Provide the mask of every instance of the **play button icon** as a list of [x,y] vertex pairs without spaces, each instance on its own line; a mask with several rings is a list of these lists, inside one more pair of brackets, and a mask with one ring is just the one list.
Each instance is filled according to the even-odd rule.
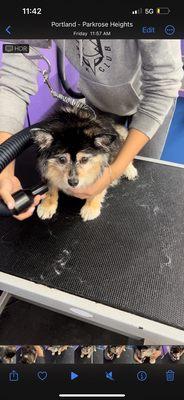
[[70,377],[71,381],[72,381],[78,378],[80,376],[74,372],[71,372]]

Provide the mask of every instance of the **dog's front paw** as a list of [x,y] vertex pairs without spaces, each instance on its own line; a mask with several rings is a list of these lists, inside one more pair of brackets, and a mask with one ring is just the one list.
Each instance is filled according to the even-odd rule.
[[92,220],[96,218],[100,215],[101,211],[99,206],[94,206],[86,204],[81,208],[80,213],[80,214],[83,220],[83,221],[87,222],[86,221]]
[[43,200],[39,206],[37,208],[37,214],[39,218],[44,220],[47,219],[51,219],[56,212],[57,208],[57,204],[49,204],[49,205]]
[[135,180],[138,176],[138,172],[136,168],[135,168],[133,164],[130,164],[126,169],[124,173],[125,177],[129,180]]

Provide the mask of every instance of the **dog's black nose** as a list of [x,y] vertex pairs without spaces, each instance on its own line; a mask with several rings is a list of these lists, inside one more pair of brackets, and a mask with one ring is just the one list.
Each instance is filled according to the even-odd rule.
[[80,181],[76,178],[69,178],[68,180],[68,184],[73,187],[77,186],[79,182]]

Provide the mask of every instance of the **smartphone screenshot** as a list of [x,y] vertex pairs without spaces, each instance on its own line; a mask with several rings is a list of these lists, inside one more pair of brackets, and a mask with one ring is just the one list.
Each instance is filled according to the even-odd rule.
[[108,3],[103,1],[55,2],[18,0],[14,5],[3,4],[0,17],[0,396],[1,400],[42,398],[46,400],[83,398],[168,399],[181,398],[184,363],[184,206],[184,26],[181,6],[169,1],[151,2],[142,1],[125,4],[121,1]]

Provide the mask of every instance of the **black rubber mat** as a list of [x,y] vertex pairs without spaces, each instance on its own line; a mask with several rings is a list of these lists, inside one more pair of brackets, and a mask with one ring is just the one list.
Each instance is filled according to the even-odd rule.
[[[79,215],[79,210],[83,202],[66,196],[61,196],[59,213],[52,221],[40,221],[36,215],[22,224],[12,219],[5,219],[0,221],[0,270],[7,273],[73,294],[179,328],[184,329],[184,188],[184,169],[140,161],[136,162],[139,172],[139,179],[134,182],[129,182],[123,178],[119,186],[109,189],[100,218],[84,224]],[[27,163],[26,167],[19,166],[19,171],[26,171],[30,184],[30,177],[34,175],[31,168],[31,164]]]

